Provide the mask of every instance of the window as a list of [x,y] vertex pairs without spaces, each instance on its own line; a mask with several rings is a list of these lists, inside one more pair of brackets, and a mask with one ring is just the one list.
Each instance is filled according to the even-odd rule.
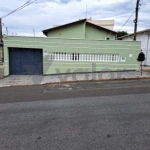
[[107,62],[119,62],[119,55],[117,54],[105,54],[107,53],[99,54],[88,54],[74,53],[58,52],[52,52],[54,53],[49,53],[49,60],[64,61],[92,61]]
[[72,56],[72,60],[77,61],[75,60],[79,60],[79,53],[73,53]]

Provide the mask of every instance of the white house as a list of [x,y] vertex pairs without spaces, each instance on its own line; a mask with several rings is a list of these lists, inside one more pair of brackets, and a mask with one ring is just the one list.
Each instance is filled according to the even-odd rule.
[[[143,62],[143,65],[150,66],[150,29],[148,29],[141,31],[137,32],[137,36],[136,39],[137,41],[141,41],[141,49],[145,55],[146,59],[145,58],[145,62]],[[132,41],[134,37],[134,33],[130,34],[117,38],[120,40],[131,41]]]

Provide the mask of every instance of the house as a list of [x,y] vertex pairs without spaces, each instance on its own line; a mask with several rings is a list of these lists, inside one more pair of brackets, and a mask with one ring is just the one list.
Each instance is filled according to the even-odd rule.
[[[116,32],[107,28],[105,28],[99,25],[100,20],[96,22],[95,19],[92,23],[92,20],[87,19],[83,19],[81,20],[80,20],[66,24],[58,26],[54,26],[53,28],[48,28],[50,29],[43,30],[43,34],[47,36],[48,37],[68,38],[81,39],[99,39],[103,40],[107,39],[114,40],[116,39]],[[107,21],[103,22],[105,21],[101,22],[106,24],[104,25],[109,25],[113,26],[113,24],[111,24]]]
[[7,36],[3,38],[4,44],[4,76],[13,75],[26,75],[30,74],[35,75],[35,74],[44,75],[53,74],[68,73],[91,72],[107,71],[128,70],[139,70],[139,64],[136,59],[140,51],[140,42],[132,41],[123,41],[115,40],[116,36],[116,32],[106,28],[100,26],[90,22],[86,19],[80,20],[63,25],[43,30],[43,33],[48,37],[41,37]]
[[[136,37],[137,41],[140,41],[141,43],[141,49],[145,55],[146,57],[145,62],[144,60],[143,65],[150,66],[150,29],[145,29],[147,30],[144,30],[137,32]],[[133,41],[134,35],[134,33],[130,34],[117,38],[120,40],[127,41]]]

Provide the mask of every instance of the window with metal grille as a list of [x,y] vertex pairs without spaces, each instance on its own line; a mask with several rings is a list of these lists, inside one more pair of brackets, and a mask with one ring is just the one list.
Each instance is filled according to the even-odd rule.
[[92,61],[107,62],[119,62],[119,54],[88,54],[78,53],[74,53],[58,52],[52,52],[54,53],[49,53],[49,60],[62,61]]

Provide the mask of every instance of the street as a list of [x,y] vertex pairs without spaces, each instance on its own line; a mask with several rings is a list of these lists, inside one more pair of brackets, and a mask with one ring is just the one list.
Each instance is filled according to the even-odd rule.
[[97,82],[79,83],[33,86],[0,88],[0,149],[5,150],[149,150],[150,148],[150,80],[130,80],[126,81],[122,80],[123,81],[105,81]]
[[52,84],[29,86],[20,86],[12,87],[0,88],[0,103],[7,103],[35,101],[48,100],[64,99],[73,98],[90,97],[105,96],[118,95],[139,94],[150,93],[150,80],[123,80],[119,81],[110,81],[90,82],[84,82],[65,84]]

